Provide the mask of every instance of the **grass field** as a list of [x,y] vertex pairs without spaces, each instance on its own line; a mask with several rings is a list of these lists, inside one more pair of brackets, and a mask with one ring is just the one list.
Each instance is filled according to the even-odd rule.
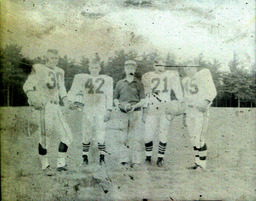
[[[256,109],[246,108],[239,111],[234,108],[212,108],[206,138],[208,145],[208,171],[190,171],[185,168],[193,164],[193,154],[186,128],[182,127],[182,117],[177,117],[170,125],[169,139],[165,159],[165,165],[162,169],[155,165],[156,155],[156,149],[153,156],[154,162],[152,166],[141,165],[134,169],[128,168],[123,170],[118,164],[119,137],[124,133],[124,124],[116,112],[112,112],[112,118],[107,127],[106,140],[107,151],[111,154],[106,156],[106,164],[103,168],[98,165],[97,149],[95,139],[90,154],[90,165],[86,168],[80,168],[82,150],[81,143],[82,138],[81,131],[81,117],[79,113],[69,112],[67,117],[73,132],[74,140],[69,150],[68,163],[69,171],[65,173],[59,173],[55,176],[50,177],[44,176],[41,170],[37,152],[37,142],[36,125],[37,120],[27,107],[8,108],[2,107],[1,112],[1,172],[2,200],[144,200],[238,200],[256,200],[256,137],[255,133],[256,127]],[[51,137],[52,143],[49,149],[49,155],[52,166],[56,167],[56,158],[59,139],[52,133]],[[32,132],[28,132],[28,124]]]

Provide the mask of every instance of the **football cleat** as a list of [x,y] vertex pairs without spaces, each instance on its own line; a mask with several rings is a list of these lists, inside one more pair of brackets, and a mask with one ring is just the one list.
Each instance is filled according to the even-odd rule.
[[151,165],[151,156],[146,156],[146,158],[145,163]]
[[106,164],[105,163],[105,159],[103,154],[101,154],[100,157],[99,161],[100,165]]
[[59,172],[66,171],[68,170],[66,165],[62,167],[57,167],[57,171]]
[[195,170],[199,168],[203,168],[201,166],[195,163],[195,165],[187,168],[187,169],[191,170]]
[[160,167],[164,166],[163,165],[163,157],[158,157],[157,161],[157,165]]
[[43,170],[46,176],[54,176],[56,174],[52,168],[51,169],[50,165],[49,165]]

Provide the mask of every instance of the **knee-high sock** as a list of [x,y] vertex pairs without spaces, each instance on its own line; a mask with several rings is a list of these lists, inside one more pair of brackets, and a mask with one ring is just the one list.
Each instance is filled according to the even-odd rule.
[[67,153],[68,147],[65,143],[61,142],[60,141],[58,152],[57,167],[64,167],[66,165],[66,161],[65,161]]
[[149,141],[151,142],[145,143],[146,156],[152,156],[153,145],[153,141]]
[[42,169],[44,169],[48,167],[49,165],[47,154],[47,149],[43,148],[41,144],[39,143],[38,149],[40,161],[41,161]]
[[160,141],[159,140],[158,153],[158,157],[164,157],[165,152],[167,143],[163,143]]
[[89,143],[85,144],[87,143],[82,143],[83,149],[83,155],[88,155],[90,147],[90,141]]
[[203,168],[205,169],[206,167],[207,151],[207,147],[206,142],[203,146],[198,149],[199,157],[199,162],[198,166],[199,165]]
[[98,148],[101,155],[104,155],[105,153],[105,143],[102,144],[98,143]]
[[194,151],[195,163],[199,165],[199,151],[198,150],[200,149],[195,146],[193,147]]

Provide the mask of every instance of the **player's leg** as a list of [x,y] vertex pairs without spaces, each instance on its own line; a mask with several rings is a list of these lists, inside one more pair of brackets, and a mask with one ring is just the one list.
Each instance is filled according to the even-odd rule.
[[105,162],[105,135],[106,123],[104,121],[104,115],[101,115],[105,113],[103,112],[100,114],[95,115],[95,125],[98,125],[96,126],[95,127],[97,138],[98,143],[99,157],[99,161],[100,165],[104,164]]
[[[194,166],[189,169],[195,169],[199,166],[202,166],[200,167],[205,168],[206,157],[203,156],[203,154],[205,154],[207,150],[207,147],[205,143],[204,144],[204,140],[201,136],[201,133],[203,128],[204,116],[204,114],[197,110],[192,108],[187,110],[187,120],[186,122],[189,134],[193,148],[194,152],[195,160],[195,166]],[[201,160],[200,158],[200,154],[202,155]]]
[[57,169],[59,171],[65,171],[67,170],[66,165],[66,160],[68,148],[70,145],[72,141],[72,133],[70,128],[67,122],[66,121],[64,116],[59,106],[55,104],[54,108],[56,111],[56,115],[55,124],[56,132],[61,136],[61,140],[59,144],[58,150]]
[[144,137],[146,154],[146,163],[151,164],[151,160],[153,148],[153,142],[154,134],[156,130],[158,122],[158,116],[153,114],[152,115],[150,110],[146,118],[145,127],[145,133]]
[[202,130],[201,130],[199,146],[200,147],[198,151],[199,156],[199,160],[198,162],[201,167],[205,169],[206,169],[207,161],[207,145],[204,139],[204,136],[206,131],[208,127],[208,121],[209,113],[208,111],[203,114]]
[[82,124],[83,141],[82,144],[82,155],[83,161],[82,165],[87,165],[89,164],[89,160],[88,156],[90,148],[92,135],[94,122],[94,118],[91,111],[87,110],[85,110],[83,111]]
[[167,143],[167,137],[170,121],[166,118],[165,114],[162,114],[159,118],[159,137],[158,154],[157,164],[159,167],[163,166],[163,160],[166,149]]
[[[46,134],[46,126],[45,117],[46,119],[45,112],[45,108],[43,108],[43,109],[39,111],[39,130],[38,128],[39,136],[39,142],[38,147],[39,157],[41,162],[42,168],[43,170],[47,168],[49,165],[49,163],[47,155],[47,150],[48,146]],[[36,109],[34,112],[38,112]]]

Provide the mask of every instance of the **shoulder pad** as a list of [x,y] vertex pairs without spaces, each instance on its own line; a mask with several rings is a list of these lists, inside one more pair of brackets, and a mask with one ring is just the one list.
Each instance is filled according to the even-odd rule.
[[35,72],[40,71],[45,68],[45,65],[41,64],[34,64],[32,67]]
[[196,73],[201,76],[205,75],[209,75],[210,74],[211,76],[211,73],[209,69],[205,68],[203,69]]
[[80,79],[85,79],[89,77],[89,75],[84,73],[80,73],[82,74],[77,74],[73,77],[75,78]]
[[55,67],[55,70],[59,72],[64,73],[65,72],[62,68],[58,67]]
[[152,74],[152,72],[149,72],[145,73],[142,77],[145,79],[149,79],[147,78],[151,76],[150,75]]

